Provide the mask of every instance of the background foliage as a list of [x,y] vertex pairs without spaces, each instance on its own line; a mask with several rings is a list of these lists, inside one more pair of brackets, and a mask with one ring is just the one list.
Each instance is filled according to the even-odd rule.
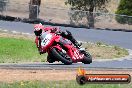
[[[120,4],[117,11],[116,10],[116,14],[118,14],[123,15],[123,16],[119,16],[117,15],[116,18],[117,22],[121,23],[122,24],[132,24],[132,17],[127,17],[130,16],[132,16],[132,0],[121,0],[120,3]],[[127,16],[124,15],[129,15]]]

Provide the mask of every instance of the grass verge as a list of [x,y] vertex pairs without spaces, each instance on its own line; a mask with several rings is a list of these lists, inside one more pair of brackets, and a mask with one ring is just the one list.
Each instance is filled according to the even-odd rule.
[[78,84],[74,81],[52,81],[48,82],[36,81],[20,81],[22,82],[8,83],[0,83],[0,88],[132,88],[132,85],[130,84],[90,84],[80,85]]
[[46,55],[44,55],[40,56],[33,41],[29,40],[22,39],[10,38],[0,37],[0,63],[5,63],[3,62],[9,63],[24,62],[37,62],[44,61],[44,59]]
[[110,59],[124,57],[129,54],[127,50],[118,46],[111,46],[106,44],[100,43],[102,42],[98,42],[95,44],[87,43],[82,45],[87,48],[87,52],[88,50],[91,54],[93,58],[98,59]]
[[[46,54],[42,55],[39,55],[38,51],[34,42],[34,38],[35,37],[26,35],[18,34],[2,33],[0,33],[0,63],[10,63],[27,62],[39,62],[46,61]],[[99,59],[109,59],[123,57],[127,55],[128,55],[128,51],[117,46],[111,46],[111,47],[107,45],[102,44],[102,43],[99,42],[95,44],[87,43],[82,45],[87,48],[88,52],[90,52],[90,54],[94,57],[92,58]]]

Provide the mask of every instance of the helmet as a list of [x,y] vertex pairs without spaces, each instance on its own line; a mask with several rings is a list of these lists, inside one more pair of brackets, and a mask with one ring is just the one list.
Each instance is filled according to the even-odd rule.
[[36,36],[40,36],[42,32],[42,30],[44,27],[41,23],[39,24],[35,24],[34,27],[34,32]]

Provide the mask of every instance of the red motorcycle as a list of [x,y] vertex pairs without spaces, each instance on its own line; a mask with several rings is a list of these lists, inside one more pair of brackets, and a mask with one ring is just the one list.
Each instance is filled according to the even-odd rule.
[[72,64],[73,63],[81,62],[85,64],[89,64],[92,63],[92,58],[90,54],[84,50],[85,49],[75,47],[73,43],[69,40],[65,38],[64,38],[60,35],[56,33],[54,33],[44,32],[40,37],[41,41],[41,45],[42,49],[46,51],[48,53],[47,60],[50,63],[52,63],[56,61],[60,61],[65,64],[68,65]]

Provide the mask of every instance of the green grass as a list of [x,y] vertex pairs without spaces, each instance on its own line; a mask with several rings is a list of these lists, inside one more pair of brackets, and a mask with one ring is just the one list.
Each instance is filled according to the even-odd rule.
[[11,84],[5,83],[0,83],[0,88],[132,88],[132,85],[130,84],[90,84],[80,85],[78,84],[74,81],[52,81],[48,82],[36,81],[24,81],[26,82],[22,81],[21,82],[9,83]]
[[45,56],[43,54],[42,56],[40,55],[39,54],[36,47],[34,42],[30,40],[21,39],[11,38],[0,38],[0,63],[9,62],[15,63],[20,62],[32,62],[30,61],[34,62],[39,61],[44,61]]

